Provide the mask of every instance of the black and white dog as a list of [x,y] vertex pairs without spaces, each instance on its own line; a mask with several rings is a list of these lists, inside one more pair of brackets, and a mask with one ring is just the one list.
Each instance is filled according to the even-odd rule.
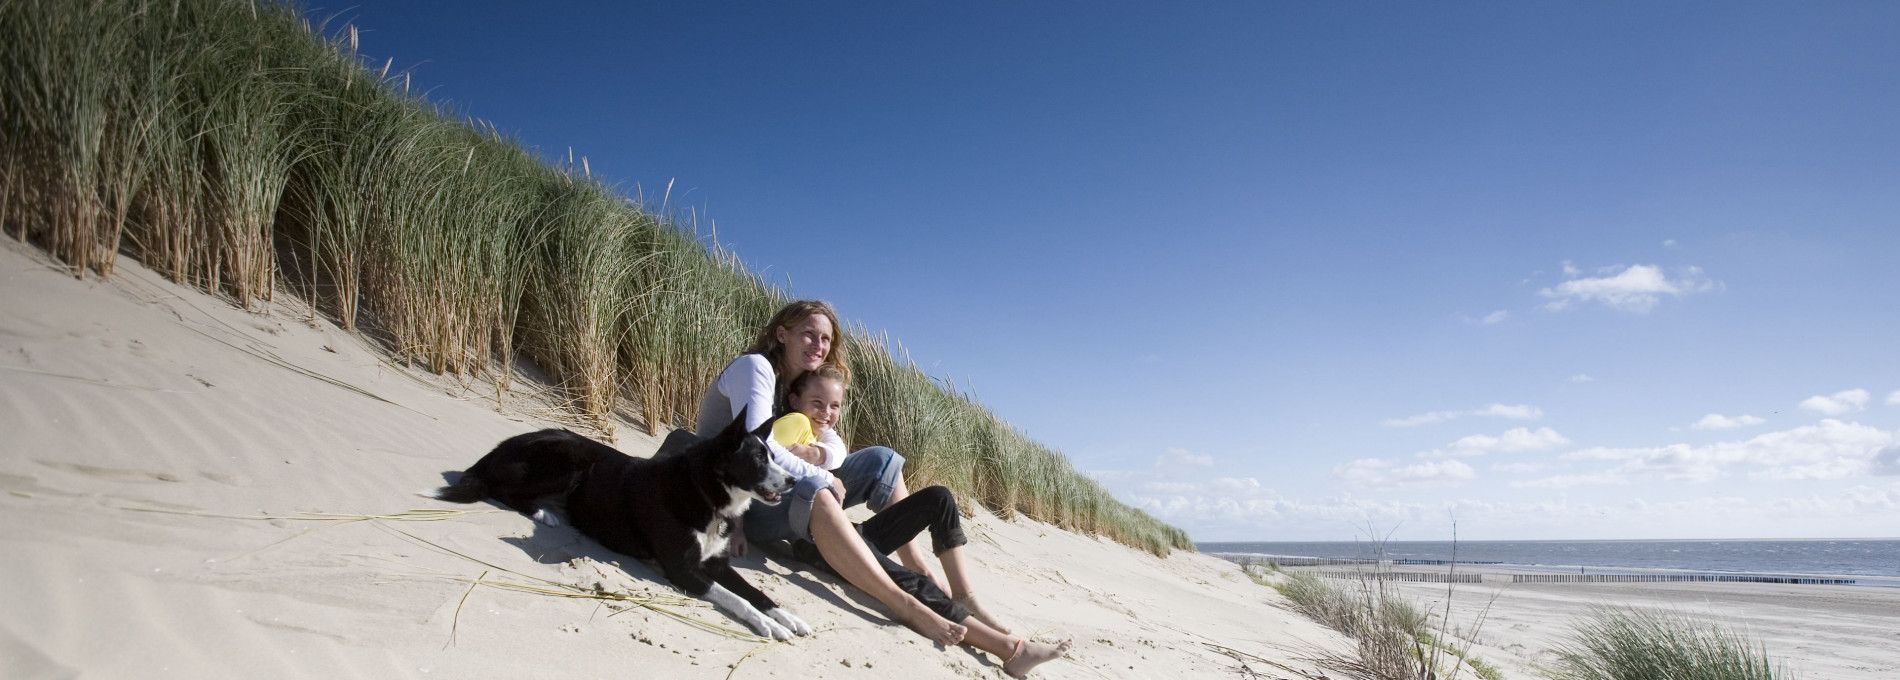
[[773,462],[762,437],[769,436],[770,422],[755,433],[745,430],[743,412],[725,430],[686,449],[683,454],[642,460],[568,430],[548,429],[507,438],[465,472],[455,484],[436,490],[434,498],[464,504],[492,498],[545,524],[560,524],[541,503],[565,497],[566,512],[576,529],[610,549],[636,558],[656,560],[671,584],[718,607],[760,635],[783,640],[812,633],[808,625],[745,581],[728,563],[728,546],[736,519],[754,499],[773,505],[794,485],[788,474]]

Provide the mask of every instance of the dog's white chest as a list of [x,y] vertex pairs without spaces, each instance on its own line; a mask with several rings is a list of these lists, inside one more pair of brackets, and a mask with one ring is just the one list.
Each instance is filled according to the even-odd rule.
[[729,544],[730,538],[730,522],[723,517],[715,516],[711,523],[703,530],[695,530],[694,534],[701,550],[700,562],[703,562],[715,556],[724,554]]

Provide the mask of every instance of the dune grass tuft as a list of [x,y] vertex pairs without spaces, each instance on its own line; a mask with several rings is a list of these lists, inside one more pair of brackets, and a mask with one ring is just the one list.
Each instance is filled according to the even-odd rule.
[[[585,159],[549,164],[484,122],[466,120],[410,91],[408,75],[360,55],[356,26],[314,26],[291,5],[247,0],[11,0],[0,3],[0,232],[40,245],[78,276],[110,273],[116,256],[130,256],[173,280],[223,295],[245,309],[268,309],[280,288],[293,292],[342,326],[382,343],[399,361],[441,374],[492,380],[499,400],[520,358],[537,365],[574,418],[606,433],[617,415],[632,415],[650,431],[694,423],[701,389],[789,296],[744,268],[733,253],[700,238],[696,218],[673,219],[663,194],[656,210],[597,181]],[[1058,453],[1008,425],[957,387],[920,372],[897,343],[860,325],[843,333],[857,378],[844,429],[854,446],[889,445],[906,455],[914,486],[939,482],[1005,516],[1022,515],[1162,554],[1192,547],[1185,533],[1115,499]]]
[[1743,634],[1711,622],[1678,613],[1628,607],[1597,607],[1574,625],[1570,641],[1558,650],[1558,661],[1548,672],[1553,680],[1628,680],[1663,678],[1674,680],[1788,680],[1797,676],[1767,654],[1765,646]]
[[1454,628],[1447,599],[1445,608],[1437,611],[1423,609],[1400,593],[1389,579],[1381,578],[1377,570],[1370,571],[1350,585],[1338,586],[1317,574],[1296,569],[1273,569],[1274,578],[1248,567],[1255,580],[1280,592],[1304,615],[1351,638],[1356,645],[1350,654],[1318,649],[1307,660],[1349,677],[1371,680],[1453,680],[1468,672],[1486,680],[1495,680],[1500,672],[1453,644],[1453,639],[1474,637],[1482,627],[1488,603],[1468,631]]

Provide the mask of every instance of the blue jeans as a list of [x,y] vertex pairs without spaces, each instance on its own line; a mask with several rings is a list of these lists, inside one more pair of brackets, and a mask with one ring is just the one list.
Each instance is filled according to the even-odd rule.
[[[890,506],[893,491],[900,478],[904,460],[902,455],[889,448],[879,446],[866,448],[849,454],[839,469],[830,472],[843,483],[845,494],[842,505],[848,508],[864,502],[875,512]],[[800,539],[810,540],[810,520],[817,492],[829,486],[815,479],[802,479],[797,481],[793,490],[773,507],[754,502],[744,515],[745,536],[752,542]]]

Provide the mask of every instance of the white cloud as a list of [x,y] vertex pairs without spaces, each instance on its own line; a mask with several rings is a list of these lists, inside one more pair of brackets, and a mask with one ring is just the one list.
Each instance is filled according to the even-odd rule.
[[1420,457],[1476,456],[1494,453],[1512,453],[1547,450],[1570,444],[1570,440],[1548,427],[1532,430],[1525,428],[1514,428],[1496,436],[1479,434],[1463,437],[1451,443],[1444,450],[1421,453]]
[[1888,395],[1885,401],[1886,405],[1900,405],[1900,390],[1896,390]]
[[1334,469],[1334,475],[1356,486],[1377,487],[1410,486],[1467,480],[1473,478],[1474,470],[1469,465],[1457,460],[1433,461],[1400,466],[1390,461],[1379,459],[1358,459]]
[[1662,242],[1662,246],[1665,248],[1674,248],[1678,246],[1678,241],[1674,239],[1667,239]]
[[1473,412],[1474,415],[1500,417],[1521,420],[1535,420],[1541,418],[1543,413],[1538,407],[1527,405],[1509,405],[1494,403],[1484,408]]
[[1567,278],[1573,278],[1577,276],[1582,272],[1569,260],[1565,260],[1561,264],[1563,275]]
[[1195,454],[1183,448],[1169,448],[1155,461],[1156,468],[1175,469],[1190,467],[1210,467],[1214,464],[1212,456],[1204,454]]
[[[1840,526],[1870,526],[1879,535],[1900,511],[1900,486],[1862,486],[1806,496],[1705,496],[1677,500],[1575,501],[1568,500],[1492,501],[1469,498],[1428,501],[1377,500],[1346,494],[1316,498],[1287,498],[1268,492],[1248,499],[1219,496],[1128,496],[1130,504],[1188,531],[1197,539],[1261,539],[1268,535],[1291,539],[1338,539],[1368,530],[1400,530],[1400,539],[1445,539],[1449,517],[1457,517],[1459,524],[1498,534],[1525,534],[1529,536],[1586,536],[1590,538],[1665,538],[1669,536],[1707,536],[1727,526],[1764,526],[1795,519],[1794,528],[1806,528],[1810,536],[1834,536]],[[1563,488],[1558,484],[1543,484],[1529,488]]]
[[1818,412],[1828,416],[1838,416],[1863,410],[1871,396],[1867,390],[1858,388],[1837,392],[1831,395],[1818,395],[1810,397],[1799,404],[1800,408]]
[[1900,475],[1900,444],[1884,448],[1875,453],[1873,465],[1871,470],[1872,474],[1884,476]]
[[[1665,296],[1676,297],[1718,289],[1720,284],[1710,279],[1697,267],[1689,267],[1678,277],[1671,279],[1661,268],[1654,265],[1634,265],[1628,267],[1616,266],[1606,268],[1603,276],[1593,278],[1571,278],[1554,287],[1541,289],[1538,294],[1550,300],[1545,306],[1546,310],[1559,311],[1578,303],[1597,302],[1614,309],[1637,313],[1645,313],[1655,308]],[[1575,277],[1580,273],[1566,262],[1566,277]]]
[[1543,412],[1538,407],[1527,405],[1510,405],[1494,403],[1483,408],[1466,411],[1437,411],[1400,418],[1388,419],[1381,422],[1383,426],[1401,428],[1442,423],[1466,416],[1498,417],[1521,420],[1534,420],[1543,417]]
[[1494,325],[1505,321],[1509,316],[1508,310],[1496,310],[1486,315],[1479,320],[1480,325]]
[[1757,425],[1764,423],[1764,419],[1746,414],[1733,417],[1710,413],[1691,425],[1692,429],[1703,430],[1724,430]]
[[1521,488],[1542,488],[1565,489],[1577,486],[1594,485],[1624,484],[1629,481],[1623,476],[1613,473],[1590,473],[1580,474],[1557,475],[1533,480],[1512,482],[1511,486]]
[[1401,418],[1389,419],[1382,421],[1382,425],[1389,427],[1412,427],[1439,423],[1451,420],[1466,414],[1466,412],[1452,411],[1437,411]]
[[1263,488],[1256,478],[1250,477],[1241,478],[1227,477],[1213,479],[1209,486],[1210,490],[1229,495],[1246,495],[1260,492]]
[[[1574,501],[1562,497],[1533,501],[1493,501],[1469,498],[1416,501],[1365,498],[1347,494],[1294,499],[1267,490],[1244,495],[1196,494],[1129,494],[1122,497],[1133,506],[1190,531],[1197,540],[1258,540],[1268,536],[1291,540],[1337,540],[1372,527],[1376,530],[1400,529],[1398,540],[1445,540],[1449,516],[1487,533],[1601,538],[1624,537],[1657,538],[1689,534],[1718,536],[1739,526],[1786,532],[1790,535],[1838,535],[1844,530],[1865,535],[1894,535],[1900,513],[1900,482],[1883,486],[1862,485],[1806,495],[1755,497],[1724,495],[1661,500],[1634,499],[1602,502]],[[1571,475],[1515,484],[1521,488],[1560,489],[1581,485],[1619,483],[1618,478]]]
[[1644,448],[1593,448],[1563,454],[1564,459],[1615,462],[1619,465],[1597,474],[1615,475],[1620,478],[1655,477],[1670,480],[1707,481],[1721,476],[1732,468],[1743,468],[1750,477],[1773,479],[1839,479],[1875,471],[1878,454],[1900,440],[1895,434],[1859,424],[1826,419],[1817,424],[1763,434],[1750,439],[1697,446],[1681,444]]
[[1574,383],[1583,383],[1594,382],[1596,379],[1589,375],[1579,373],[1569,377],[1567,381]]
[[1546,464],[1539,463],[1523,462],[1519,462],[1499,463],[1491,465],[1490,469],[1494,471],[1513,474],[1527,474],[1537,472],[1547,468]]

